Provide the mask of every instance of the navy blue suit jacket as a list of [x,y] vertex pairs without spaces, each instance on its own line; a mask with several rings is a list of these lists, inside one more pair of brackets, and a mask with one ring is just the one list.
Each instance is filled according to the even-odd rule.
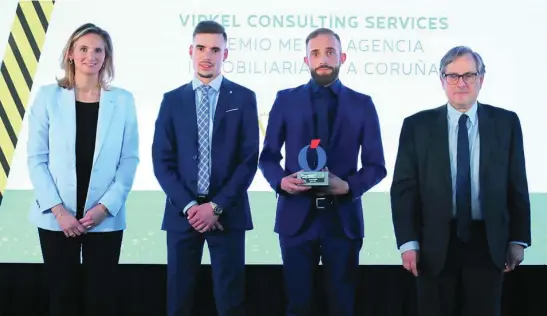
[[[253,227],[247,191],[252,182],[257,170],[259,147],[259,133],[256,94],[249,89],[223,78],[213,124],[211,174],[208,198],[225,210],[219,220],[225,229],[244,230],[251,230]],[[164,94],[155,127],[152,149],[153,166],[155,175],[166,196],[165,211],[162,226],[162,230],[186,231],[192,228],[182,211],[192,201],[197,199],[198,149],[197,120],[195,94],[190,82],[176,89]]]
[[[346,235],[351,238],[364,238],[364,226],[361,197],[366,192],[381,181],[387,174],[386,170],[378,116],[374,105],[370,96],[362,94],[342,85],[338,99],[338,107],[331,133],[327,164],[330,172],[348,182],[350,190],[348,194],[338,197],[338,208]],[[275,232],[285,235],[295,235],[303,225],[313,200],[309,195],[291,195],[280,189],[281,178],[299,171],[298,154],[303,147],[309,144],[314,135],[311,94],[309,83],[298,87],[279,91],[271,110],[262,152],[259,159],[259,167],[272,188],[279,194],[276,213]],[[284,169],[280,164],[282,158],[281,149],[285,145],[286,156]],[[363,150],[360,156],[362,168],[357,170],[359,150]]]

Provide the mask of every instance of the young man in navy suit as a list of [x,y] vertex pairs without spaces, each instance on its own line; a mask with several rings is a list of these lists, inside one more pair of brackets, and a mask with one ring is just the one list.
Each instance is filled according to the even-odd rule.
[[[338,78],[339,71],[347,56],[342,51],[339,36],[331,30],[322,28],[314,31],[306,38],[307,54],[304,60],[309,67],[312,79],[307,84],[278,92],[270,114],[263,149],[259,161],[260,169],[271,186],[279,196],[277,207],[275,230],[279,235],[288,303],[287,315],[317,315],[312,300],[313,295],[314,271],[320,260],[323,264],[329,299],[329,314],[333,316],[354,316],[354,300],[359,260],[359,254],[364,236],[364,228],[361,196],[385,177],[386,173],[378,116],[370,96],[359,93],[343,85]],[[303,185],[297,174],[301,169],[298,159],[299,153],[313,139],[320,139],[320,145],[326,152],[329,187],[318,189]],[[284,144],[286,153],[285,168],[280,167],[281,149]],[[362,168],[357,170],[360,149]]]
[[154,171],[159,183],[166,194],[165,212],[162,227],[167,232],[168,270],[168,316],[192,315],[193,295],[202,258],[204,241],[207,241],[210,253],[216,305],[219,316],[244,316],[245,231],[253,228],[247,191],[255,175],[257,169],[259,146],[259,132],[256,96],[254,92],[223,77],[221,73],[221,67],[228,54],[226,46],[227,36],[223,26],[213,21],[203,21],[195,27],[190,53],[195,71],[195,76],[191,82],[165,94],[157,118],[152,148]]

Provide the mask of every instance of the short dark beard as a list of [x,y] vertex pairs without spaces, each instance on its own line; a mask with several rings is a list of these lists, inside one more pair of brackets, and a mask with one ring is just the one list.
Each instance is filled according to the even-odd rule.
[[198,72],[197,71],[197,75],[200,77],[208,79],[212,78],[215,75],[213,74],[202,74]]
[[[326,86],[334,82],[338,77],[339,76],[340,66],[333,67],[329,66],[322,66],[310,71],[312,79],[318,84],[322,86]],[[332,70],[331,74],[325,75],[319,75],[316,70],[321,68],[328,68]]]

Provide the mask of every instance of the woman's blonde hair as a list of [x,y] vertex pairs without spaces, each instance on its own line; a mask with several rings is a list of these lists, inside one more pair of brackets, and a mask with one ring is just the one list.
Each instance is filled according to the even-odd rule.
[[105,58],[102,66],[99,72],[99,84],[103,89],[107,89],[109,84],[114,77],[113,52],[113,47],[110,35],[104,30],[92,23],[86,23],[75,30],[69,38],[63,50],[61,58],[61,69],[63,69],[65,73],[63,77],[57,79],[58,85],[66,89],[73,89],[75,86],[75,69],[74,62],[69,58],[69,54],[74,48],[75,42],[83,36],[89,34],[95,34],[101,37],[105,46]]

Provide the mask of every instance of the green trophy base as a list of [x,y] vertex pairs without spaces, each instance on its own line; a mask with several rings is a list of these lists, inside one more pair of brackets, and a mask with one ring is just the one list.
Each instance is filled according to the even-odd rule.
[[322,171],[304,171],[302,172],[297,173],[297,178],[300,179],[304,181],[304,183],[300,185],[306,186],[325,187],[329,185],[328,176],[328,172]]

